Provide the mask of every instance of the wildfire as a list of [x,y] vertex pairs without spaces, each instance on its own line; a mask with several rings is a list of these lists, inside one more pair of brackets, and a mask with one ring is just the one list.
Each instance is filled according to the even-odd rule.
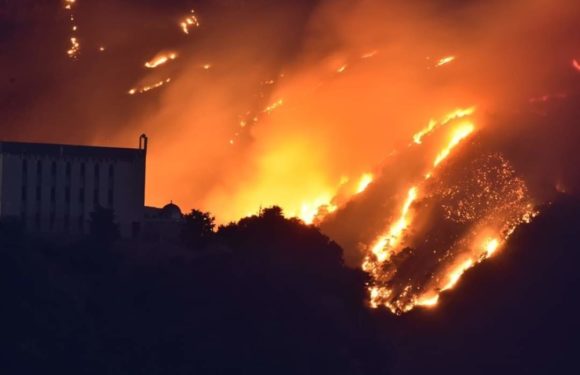
[[179,24],[180,27],[183,33],[187,35],[189,34],[190,28],[194,27],[196,28],[200,27],[200,23],[196,15],[194,10],[191,10],[189,15],[182,20]]
[[78,57],[80,50],[80,43],[78,38],[76,34],[78,28],[75,22],[74,8],[76,5],[76,0],[64,0],[64,9],[70,13],[69,19],[71,24],[71,29],[72,33],[69,38],[70,43],[70,47],[67,51],[67,56],[72,59],[76,59]]
[[[367,253],[361,268],[370,274],[372,281],[368,288],[371,307],[385,306],[395,314],[403,314],[416,306],[435,307],[440,299],[440,293],[453,288],[465,272],[480,262],[496,254],[518,225],[530,221],[537,213],[530,202],[524,182],[517,177],[507,161],[499,155],[490,155],[485,158],[475,160],[477,166],[465,166],[463,170],[468,176],[457,174],[457,161],[453,159],[443,164],[464,140],[475,132],[477,126],[468,117],[475,113],[475,107],[457,109],[448,113],[439,120],[431,120],[427,127],[415,134],[413,139],[416,144],[421,144],[424,136],[447,124],[454,125],[448,137],[441,147],[428,171],[419,182],[408,189],[399,211],[384,233],[376,237],[367,248]],[[441,229],[418,232],[413,226],[426,221],[416,219],[425,215],[439,215],[441,211],[446,216],[439,218],[431,218],[430,225],[436,228],[445,220],[470,227],[461,238],[444,237],[448,244],[443,248],[435,241],[431,250],[427,240],[421,241],[417,236],[438,236]],[[424,274],[430,274],[429,279],[411,277],[406,271],[425,266]],[[429,210],[423,213],[421,208],[427,202],[436,202],[443,210],[433,213]],[[400,262],[416,262],[415,266],[403,266]],[[415,242],[419,247],[416,252],[408,246]]]
[[412,204],[417,197],[417,188],[413,186],[408,190],[407,197],[403,205],[399,218],[390,228],[387,234],[380,236],[372,247],[372,252],[380,264],[388,260],[395,246],[397,246],[405,230],[406,230],[410,223],[409,211]]
[[438,166],[442,161],[446,159],[452,150],[464,139],[472,133],[475,129],[474,125],[470,123],[466,123],[454,130],[451,140],[448,145],[442,150],[440,152],[437,156],[434,162],[434,166]]
[[365,173],[361,178],[358,184],[357,188],[356,193],[359,194],[365,191],[368,186],[373,182],[374,178],[373,174],[369,173]]
[[178,55],[174,52],[169,52],[171,53],[161,53],[157,55],[150,60],[145,63],[144,65],[146,68],[153,69],[165,64],[170,61],[177,59]]
[[165,85],[171,82],[171,78],[167,78],[167,79],[162,80],[155,83],[151,85],[141,86],[143,87],[133,88],[128,91],[129,96],[130,95],[141,94],[156,89]]
[[436,67],[440,67],[444,65],[448,64],[454,61],[457,58],[454,56],[448,56],[442,58],[436,63]]
[[284,103],[283,99],[279,99],[270,105],[266,107],[263,111],[265,113],[271,114],[272,112],[283,105]]
[[472,115],[475,111],[477,107],[469,107],[467,108],[458,108],[446,114],[443,118],[438,121],[434,119],[430,119],[428,126],[416,133],[413,137],[413,141],[417,144],[422,144],[422,138],[430,133],[438,127],[443,126],[447,124],[452,121],[466,117]]

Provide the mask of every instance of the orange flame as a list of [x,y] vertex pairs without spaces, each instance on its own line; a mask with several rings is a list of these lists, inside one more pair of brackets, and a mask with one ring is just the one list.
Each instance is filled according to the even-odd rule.
[[368,186],[373,182],[374,178],[373,174],[369,173],[365,173],[361,178],[358,184],[357,188],[356,193],[359,194],[365,191]]
[[437,62],[436,67],[440,67],[444,65],[448,64],[454,61],[457,58],[454,56],[448,56],[442,58]]
[[173,52],[170,52],[166,54],[165,53],[161,53],[157,55],[150,60],[145,63],[144,65],[146,68],[153,69],[158,67],[172,60],[174,60],[178,57],[177,53]]

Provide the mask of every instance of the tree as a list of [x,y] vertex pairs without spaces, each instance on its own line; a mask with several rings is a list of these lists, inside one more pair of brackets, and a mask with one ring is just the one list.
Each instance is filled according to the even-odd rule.
[[184,218],[181,230],[181,239],[184,244],[190,248],[198,250],[205,246],[215,235],[214,228],[215,230],[215,218],[208,212],[204,212],[194,209],[188,214],[184,215]]

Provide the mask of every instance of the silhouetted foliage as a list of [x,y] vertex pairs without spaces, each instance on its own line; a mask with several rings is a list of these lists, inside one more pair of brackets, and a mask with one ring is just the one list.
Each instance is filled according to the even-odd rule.
[[100,243],[109,243],[119,238],[120,237],[119,228],[115,221],[114,211],[103,207],[98,204],[90,215],[90,233],[94,240]]
[[0,292],[3,304],[0,373],[13,374],[43,373],[80,374],[365,374],[484,373],[554,373],[575,372],[580,307],[573,295],[580,289],[578,240],[580,202],[568,199],[548,207],[533,223],[516,231],[508,249],[465,274],[461,284],[443,296],[435,309],[420,309],[397,318],[382,310],[370,311],[365,307],[365,273],[344,266],[341,249],[316,228],[293,219],[285,219],[279,207],[266,209],[256,215],[219,228],[207,241],[205,252],[174,253],[168,248],[152,252],[146,243],[125,241],[112,245],[79,243],[61,247],[30,238],[0,243]]
[[184,215],[181,233],[181,239],[184,244],[190,248],[195,249],[199,249],[205,246],[214,237],[215,219],[210,213],[193,209],[189,214]]

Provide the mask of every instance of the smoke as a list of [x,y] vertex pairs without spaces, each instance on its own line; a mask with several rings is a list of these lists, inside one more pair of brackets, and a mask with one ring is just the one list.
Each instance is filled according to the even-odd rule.
[[[298,214],[330,201],[347,179],[351,185],[363,174],[380,167],[390,153],[405,144],[417,130],[454,108],[476,105],[483,126],[490,114],[529,111],[528,99],[549,93],[570,92],[577,84],[577,74],[569,65],[577,50],[574,23],[579,11],[575,1],[536,1],[436,3],[428,2],[325,1],[312,8],[285,3],[275,6],[256,6],[242,11],[225,8],[209,30],[197,30],[201,35],[194,48],[184,47],[170,85],[161,92],[157,108],[133,121],[123,139],[143,129],[152,137],[148,184],[148,202],[158,205],[171,199],[187,207],[198,207],[215,212],[222,223],[256,211],[261,206],[279,204],[290,214]],[[437,60],[449,55],[456,56],[449,64],[437,67]],[[280,104],[268,114],[263,110],[276,103]],[[165,76],[145,77],[152,82]],[[201,69],[206,64],[211,64],[211,69]],[[402,165],[394,172],[401,174]]]

